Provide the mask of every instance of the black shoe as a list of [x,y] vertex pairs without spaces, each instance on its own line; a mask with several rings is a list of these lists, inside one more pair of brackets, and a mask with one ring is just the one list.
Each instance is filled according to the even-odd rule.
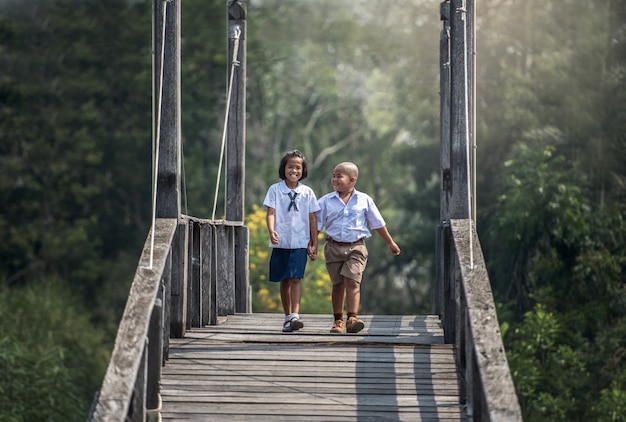
[[296,331],[302,328],[303,328],[304,325],[300,318],[295,318],[291,320],[290,321],[291,325],[291,329],[292,331]]

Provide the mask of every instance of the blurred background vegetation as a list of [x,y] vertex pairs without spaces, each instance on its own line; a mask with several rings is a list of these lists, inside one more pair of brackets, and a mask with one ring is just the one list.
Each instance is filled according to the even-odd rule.
[[[477,224],[493,287],[509,362],[527,421],[626,421],[626,222],[626,11],[621,0],[477,0]],[[151,0],[1,0],[0,7],[0,205],[0,421],[84,421],[104,373],[128,290],[151,219]],[[386,1],[380,0],[248,0],[248,90],[246,172],[246,219],[251,232],[250,271],[255,312],[280,312],[276,288],[266,282],[268,247],[262,202],[268,186],[278,180],[277,165],[285,149],[301,149],[308,158],[310,176],[305,182],[320,196],[330,191],[329,177],[335,164],[348,159],[362,167],[358,186],[378,203],[403,254],[393,258],[377,234],[370,240],[371,258],[363,286],[363,314],[428,314],[434,274],[435,229],[439,222],[439,1],[427,0]],[[201,218],[211,217],[226,95],[226,0],[184,0],[182,4],[182,117],[185,179],[183,212]],[[329,285],[322,258],[308,264],[301,312],[330,314]]]

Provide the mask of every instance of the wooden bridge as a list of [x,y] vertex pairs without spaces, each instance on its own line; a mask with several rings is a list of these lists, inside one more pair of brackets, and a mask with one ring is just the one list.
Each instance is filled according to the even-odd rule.
[[154,1],[154,50],[164,53],[155,59],[155,90],[156,138],[154,219],[141,255],[106,374],[89,416],[92,421],[192,420],[209,421],[522,421],[521,414],[503,347],[487,271],[473,221],[471,174],[474,170],[470,149],[472,135],[472,42],[473,1],[452,0],[442,2],[441,83],[442,111],[441,128],[441,223],[437,231],[437,278],[432,299],[432,316],[363,315],[367,328],[358,334],[329,334],[332,315],[303,314],[305,328],[295,333],[281,333],[282,314],[252,314],[248,276],[249,231],[243,223],[243,196],[245,136],[245,5],[239,0],[228,1],[229,52],[233,58],[228,96],[235,105],[227,114],[228,143],[226,220],[200,219],[180,213],[180,119],[178,50],[180,42],[180,1]]

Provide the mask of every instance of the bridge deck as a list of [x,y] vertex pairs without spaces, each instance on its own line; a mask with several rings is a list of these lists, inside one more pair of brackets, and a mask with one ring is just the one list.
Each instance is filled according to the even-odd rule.
[[161,384],[162,420],[229,421],[410,421],[465,420],[459,401],[458,380],[452,345],[443,344],[443,334],[438,317],[431,316],[361,316],[367,327],[359,334],[329,334],[332,316],[307,314],[301,316],[306,327],[294,333],[281,333],[282,314],[237,314],[226,318],[218,325],[188,331],[184,339],[170,339],[169,359],[163,370]]

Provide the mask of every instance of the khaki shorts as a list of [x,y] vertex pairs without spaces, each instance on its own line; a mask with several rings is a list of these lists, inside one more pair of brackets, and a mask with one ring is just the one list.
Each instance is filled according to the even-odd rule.
[[324,249],[326,267],[333,285],[341,283],[345,277],[352,279],[360,283],[368,260],[368,251],[364,242],[349,244],[340,244],[330,241],[326,241]]

